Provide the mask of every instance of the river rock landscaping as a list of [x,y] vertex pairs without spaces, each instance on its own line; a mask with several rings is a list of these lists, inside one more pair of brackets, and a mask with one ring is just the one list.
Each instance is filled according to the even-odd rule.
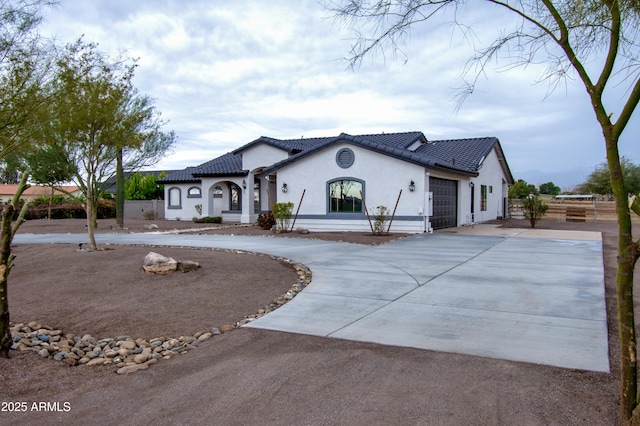
[[35,322],[11,324],[11,331],[13,339],[12,350],[35,352],[41,357],[63,362],[69,366],[84,365],[91,366],[100,365],[117,367],[117,374],[126,374],[145,369],[160,360],[165,360],[179,354],[183,354],[196,347],[202,342],[225,332],[229,332],[274,310],[292,300],[311,280],[311,272],[306,266],[283,258],[273,258],[282,262],[290,263],[296,271],[298,279],[286,293],[251,315],[247,316],[232,324],[227,324],[187,336],[180,336],[176,338],[159,337],[150,339],[136,338],[125,336],[99,339],[89,334],[81,336],[66,334],[61,330]]

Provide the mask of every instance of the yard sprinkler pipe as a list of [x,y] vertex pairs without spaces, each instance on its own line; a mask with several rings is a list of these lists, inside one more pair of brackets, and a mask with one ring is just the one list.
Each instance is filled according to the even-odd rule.
[[392,215],[388,228],[386,233],[389,234],[392,222],[393,222],[396,211],[400,198],[402,194],[402,189],[401,189],[398,196],[394,209]]
[[375,234],[373,226],[371,222],[370,218],[366,204],[362,191],[360,191],[361,198],[366,215],[371,229],[372,233]]
[[291,228],[291,231],[293,231],[295,223],[297,219],[298,215],[303,199],[306,192],[306,189],[304,189],[295,215],[294,218]]

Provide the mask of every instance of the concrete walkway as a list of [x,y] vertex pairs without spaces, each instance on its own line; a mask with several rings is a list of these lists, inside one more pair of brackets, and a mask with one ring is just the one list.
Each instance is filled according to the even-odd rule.
[[[516,230],[485,226],[475,226],[429,235],[419,235],[376,247],[316,240],[218,235],[176,235],[157,233],[131,234],[101,234],[96,236],[99,243],[228,248],[266,253],[289,258],[305,264],[313,271],[312,283],[291,302],[246,326],[257,328],[424,349],[551,365],[561,367],[605,372],[609,371],[601,234],[588,232]],[[78,243],[87,239],[84,235],[56,234],[17,234],[14,243]]]

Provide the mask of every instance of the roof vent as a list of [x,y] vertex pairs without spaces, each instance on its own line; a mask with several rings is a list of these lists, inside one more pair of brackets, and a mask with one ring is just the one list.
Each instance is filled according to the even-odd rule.
[[348,168],[352,166],[355,160],[355,154],[351,149],[347,148],[342,148],[337,152],[336,157],[336,162],[340,168]]

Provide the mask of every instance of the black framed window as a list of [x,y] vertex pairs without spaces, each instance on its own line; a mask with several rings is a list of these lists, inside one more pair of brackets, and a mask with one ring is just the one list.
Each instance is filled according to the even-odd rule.
[[486,211],[487,209],[487,186],[485,185],[481,185],[481,211]]
[[242,211],[242,193],[240,187],[234,183],[229,183],[230,194],[229,205],[229,210],[234,211]]
[[361,180],[346,179],[338,179],[328,182],[328,190],[329,212],[332,213],[363,213],[363,209],[362,194],[364,194],[364,184]]

